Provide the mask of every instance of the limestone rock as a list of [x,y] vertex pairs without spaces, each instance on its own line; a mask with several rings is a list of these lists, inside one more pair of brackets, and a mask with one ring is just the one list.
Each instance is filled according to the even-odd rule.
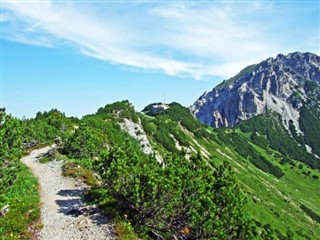
[[216,128],[233,126],[240,121],[245,120],[263,113],[267,110],[272,110],[280,114],[282,117],[284,125],[288,128],[289,121],[291,120],[299,133],[299,110],[303,103],[310,98],[311,94],[315,94],[319,97],[320,93],[313,89],[309,89],[306,83],[311,82],[319,86],[320,84],[320,57],[311,53],[303,53],[295,52],[285,56],[280,54],[275,58],[270,58],[264,61],[259,64],[250,66],[241,71],[238,75],[222,83],[209,92],[205,92],[190,108],[195,117],[206,124]]

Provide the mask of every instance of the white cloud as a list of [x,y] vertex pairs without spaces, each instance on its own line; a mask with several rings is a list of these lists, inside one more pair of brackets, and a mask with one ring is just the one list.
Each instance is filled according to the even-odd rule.
[[156,3],[109,3],[103,4],[70,3],[43,1],[45,2],[3,2],[2,22],[4,22],[4,37],[11,40],[28,44],[50,47],[57,45],[62,42],[74,45],[85,55],[115,64],[121,64],[131,67],[149,70],[161,70],[169,75],[190,76],[199,79],[209,76],[231,77],[247,65],[257,62],[281,52],[290,51],[279,41],[278,32],[272,32],[273,20],[269,23],[259,19],[259,15],[266,11],[272,13],[273,4],[262,2],[247,3],[213,2],[200,3],[184,2],[160,4]]

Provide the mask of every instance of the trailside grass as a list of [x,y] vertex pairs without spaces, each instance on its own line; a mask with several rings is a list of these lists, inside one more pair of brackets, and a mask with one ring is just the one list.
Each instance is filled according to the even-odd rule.
[[28,232],[28,227],[39,227],[42,225],[38,223],[40,216],[39,189],[38,182],[35,176],[33,176],[26,166],[19,162],[21,170],[18,175],[14,183],[5,195],[6,203],[10,209],[8,213],[3,217],[0,218],[0,240],[15,239],[31,239],[32,237],[30,232]]

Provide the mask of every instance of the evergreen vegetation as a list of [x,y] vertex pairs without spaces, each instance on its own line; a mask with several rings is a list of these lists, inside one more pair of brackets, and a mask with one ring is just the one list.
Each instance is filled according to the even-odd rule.
[[[146,231],[152,235],[165,239],[172,239],[176,237],[180,239],[252,239],[258,235],[249,219],[244,216],[243,210],[243,201],[241,194],[227,165],[222,165],[215,171],[200,158],[187,161],[176,156],[167,156],[164,168],[152,158],[148,157],[141,158],[134,154],[130,159],[125,152],[119,149],[112,156],[112,161],[108,170],[103,176],[107,186],[107,193],[117,209],[128,216],[141,231]],[[127,145],[125,149],[130,149]]]
[[[49,144],[59,137],[63,143],[61,153],[68,157],[62,157],[66,162],[63,168],[64,175],[81,177],[95,187],[85,196],[89,200],[99,204],[109,213],[115,216],[116,227],[123,237],[134,236],[147,239],[298,239],[315,236],[315,232],[304,230],[293,230],[272,224],[273,220],[284,217],[278,207],[289,210],[291,198],[287,195],[299,186],[290,186],[288,191],[281,190],[271,193],[269,188],[265,197],[261,192],[262,187],[272,186],[272,178],[280,178],[282,182],[289,183],[294,175],[307,179],[309,185],[318,181],[319,175],[315,170],[307,167],[304,163],[313,168],[319,168],[319,162],[312,154],[308,154],[304,148],[297,148],[297,143],[301,144],[305,143],[316,149],[318,122],[315,110],[310,108],[302,109],[300,125],[306,133],[304,136],[298,134],[293,124],[289,122],[290,134],[281,124],[281,119],[272,113],[256,117],[240,124],[234,128],[214,130],[195,120],[188,109],[177,103],[169,104],[169,108],[151,117],[136,113],[128,100],[101,107],[96,114],[86,116],[81,119],[69,118],[57,110],[37,114],[36,118],[19,120],[1,112],[0,119],[0,165],[0,207],[9,204],[12,212],[0,220],[0,233],[7,238],[27,238],[26,226],[39,218],[37,185],[36,181],[19,160],[31,141],[35,141],[39,144]],[[119,124],[125,118],[141,124],[155,152],[149,155],[143,153],[139,142],[121,130]],[[319,222],[319,210],[306,198],[303,202],[295,203],[301,208],[290,214],[309,215],[315,222]],[[319,195],[310,188],[305,190],[317,200]],[[163,163],[158,163],[155,156],[156,152],[162,155]],[[266,176],[255,170],[254,166],[271,175]],[[96,181],[93,172],[98,173],[100,184]],[[31,208],[33,214],[25,215]],[[242,173],[234,174],[233,168]],[[266,215],[255,215],[255,211]],[[23,206],[17,199],[23,199]],[[246,204],[245,196],[251,204]],[[298,165],[295,161],[303,162]]]
[[0,163],[0,186],[1,192],[5,193],[14,182],[20,170],[19,160],[22,155],[21,148],[22,141],[21,136],[22,129],[21,126],[21,122],[17,119],[5,114],[4,112],[0,112],[0,158],[1,156]]
[[138,122],[138,118],[136,113],[132,105],[128,100],[123,100],[125,101],[116,102],[112,104],[109,104],[102,108],[101,108],[97,111],[97,115],[98,115],[105,119],[116,119],[122,121],[124,118],[129,119],[136,123]]
[[36,179],[32,176],[24,165],[19,161],[22,154],[22,134],[23,130],[21,121],[8,115],[3,111],[0,112],[0,209],[8,205],[9,212],[4,217],[0,217],[0,233],[1,239],[8,239],[29,238],[27,230],[27,226],[39,218],[39,208],[38,187]]
[[[319,142],[320,124],[320,113],[316,108],[312,107],[308,108],[307,106],[303,106],[300,112],[301,116],[299,120],[299,123],[303,132],[304,132],[304,139],[305,143],[309,145],[312,149],[313,152],[319,156],[320,156],[320,146]],[[313,164],[316,168],[320,169],[320,164],[319,161],[317,161],[319,164]]]
[[[252,164],[261,170],[265,172],[270,173],[277,177],[277,178],[281,178],[284,174],[279,167],[275,166],[264,157],[263,156],[258,154],[258,153],[249,143],[244,137],[239,134],[235,132],[233,132],[229,133],[222,130],[221,132],[219,129],[218,134],[219,139],[229,146],[233,146],[235,150],[236,151],[242,156],[249,159]],[[260,142],[261,145],[264,142]],[[257,137],[253,139],[256,140]]]
[[79,120],[75,118],[68,118],[62,113],[56,109],[53,109],[47,112],[37,112],[35,119],[24,119],[22,122],[22,130],[23,130],[22,134],[23,142],[27,143],[31,141],[36,141],[39,143],[52,143],[55,138],[60,138],[63,142],[67,138],[73,129],[73,127]]
[[28,143],[34,141],[35,143],[34,148],[38,142],[39,145],[51,143],[58,137],[65,140],[73,128],[73,123],[76,119],[70,119],[56,109],[54,109],[48,112],[38,113],[35,119],[26,119],[20,120],[11,116],[6,114],[2,109],[0,112],[0,209],[8,205],[9,211],[4,217],[0,218],[0,233],[1,239],[17,239],[19,238],[26,239],[30,238],[27,228],[30,224],[35,223],[39,218],[40,214],[39,207],[38,184],[36,179],[20,161],[23,154],[28,152]]
[[320,223],[320,215],[319,215],[316,213],[311,209],[302,204],[300,207],[302,207],[300,208],[304,210],[302,211],[304,211],[314,220],[319,223]]
[[[307,117],[304,121],[305,117],[303,116],[299,119],[302,121],[301,125],[303,129],[307,129],[310,131],[306,131],[304,139],[297,134],[295,129],[293,125],[291,125],[291,131],[293,138],[291,137],[289,133],[284,127],[281,122],[280,116],[279,116],[269,111],[266,115],[262,115],[248,120],[239,124],[239,128],[244,132],[253,134],[251,139],[253,143],[257,145],[265,148],[269,147],[280,152],[286,160],[283,162],[291,162],[290,158],[299,161],[303,162],[313,168],[320,169],[320,163],[318,159],[313,155],[307,152],[304,146],[300,147],[297,147],[297,142],[301,144],[302,143],[310,139],[309,143],[315,146],[315,143],[318,142],[319,137],[315,135],[318,125],[319,121],[314,118],[312,119],[312,115],[307,115],[315,122],[312,123]],[[259,136],[255,136],[258,132]],[[308,110],[303,110],[303,106],[302,112]],[[314,148],[317,149],[318,145]],[[301,115],[305,115],[304,113]]]
[[[163,145],[168,154],[164,160],[164,165],[160,165],[152,155],[148,156],[142,153],[137,142],[126,134],[120,131],[116,123],[120,119],[116,119],[109,113],[118,114],[128,107],[128,102],[123,102],[104,107],[107,111],[99,110],[97,115],[85,117],[80,123],[74,134],[66,142],[64,150],[69,157],[76,158],[86,166],[98,172],[104,184],[98,191],[104,193],[95,198],[88,196],[92,201],[97,201],[109,209],[116,210],[118,214],[125,215],[140,232],[151,236],[169,239],[176,237],[183,239],[220,239],[228,237],[232,239],[251,239],[259,236],[253,222],[243,212],[243,197],[229,167],[225,164],[215,170],[198,155],[189,160],[185,159],[175,147],[172,135],[182,144],[190,144],[185,141],[187,136],[172,119],[175,114],[174,109],[165,114],[161,114],[149,122],[144,119],[144,126],[151,125],[149,129],[156,128],[153,136],[156,141]],[[136,113],[130,113],[130,119],[137,117]],[[91,163],[87,164],[87,159],[91,159]],[[100,148],[100,152],[95,150]]]

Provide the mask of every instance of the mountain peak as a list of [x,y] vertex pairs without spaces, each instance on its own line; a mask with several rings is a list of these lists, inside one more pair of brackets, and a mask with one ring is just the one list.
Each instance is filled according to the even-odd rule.
[[204,94],[191,106],[191,111],[201,122],[214,127],[224,127],[233,126],[240,121],[245,120],[257,115],[261,114],[270,109],[280,114],[283,118],[284,123],[288,127],[289,120],[292,120],[298,132],[300,127],[298,123],[299,115],[299,109],[305,100],[309,99],[306,87],[305,89],[306,82],[314,82],[318,87],[320,83],[320,57],[312,53],[305,53],[295,52],[287,55],[280,54],[275,58],[269,58],[258,64],[249,66],[244,69],[234,77],[224,82],[216,87],[211,91]]

